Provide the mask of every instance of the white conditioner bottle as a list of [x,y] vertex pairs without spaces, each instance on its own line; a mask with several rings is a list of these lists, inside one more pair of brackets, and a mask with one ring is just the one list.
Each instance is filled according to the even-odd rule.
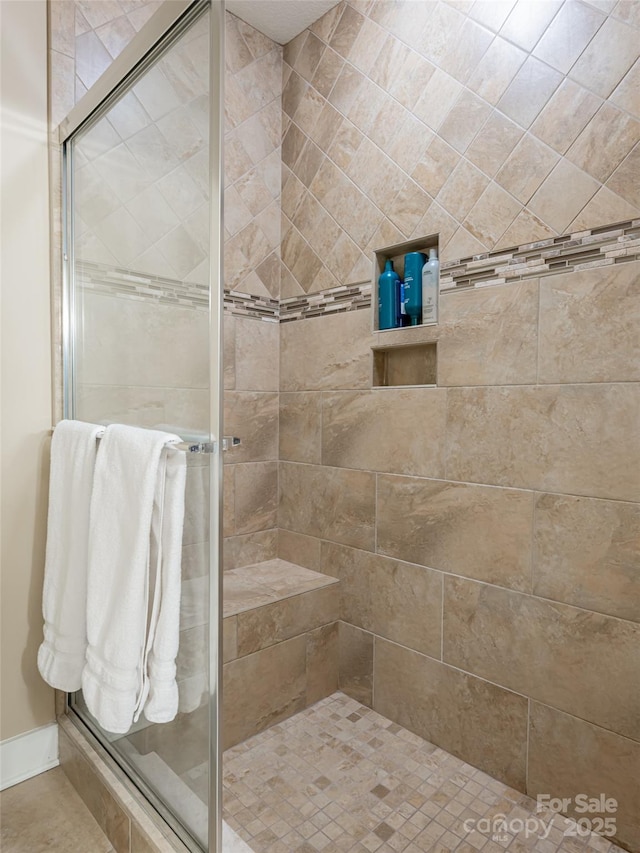
[[429,248],[429,258],[424,265],[422,269],[422,324],[434,324],[438,323],[439,281],[439,262],[437,256],[437,250],[434,248]]

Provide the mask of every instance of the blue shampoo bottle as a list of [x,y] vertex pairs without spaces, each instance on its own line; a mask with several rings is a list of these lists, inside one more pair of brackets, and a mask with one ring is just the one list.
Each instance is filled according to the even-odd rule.
[[400,312],[400,280],[398,275],[393,269],[393,264],[392,260],[386,260],[385,269],[379,276],[378,283],[379,329],[388,329],[398,327]]
[[404,262],[404,302],[406,314],[409,316],[411,326],[418,325],[422,319],[422,269],[426,261],[426,255],[421,252],[412,252],[405,255]]

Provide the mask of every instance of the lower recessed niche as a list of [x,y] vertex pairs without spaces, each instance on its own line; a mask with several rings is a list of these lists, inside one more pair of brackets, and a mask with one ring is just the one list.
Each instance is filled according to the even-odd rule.
[[437,385],[437,342],[430,342],[417,344],[373,349],[373,387],[414,386],[422,386]]

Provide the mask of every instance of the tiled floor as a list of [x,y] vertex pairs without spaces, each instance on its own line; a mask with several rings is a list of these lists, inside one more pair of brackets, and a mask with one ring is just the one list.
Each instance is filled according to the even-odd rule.
[[60,768],[56,768],[5,790],[0,796],[0,847],[3,853],[112,853],[113,848],[93,817]]
[[535,814],[535,802],[343,695],[336,693],[306,710],[226,751],[224,761],[224,817],[256,853],[310,853],[336,851],[363,853],[394,851],[441,853],[494,853],[534,851],[538,853],[618,853],[621,849],[599,836],[570,837],[574,824],[557,815]]

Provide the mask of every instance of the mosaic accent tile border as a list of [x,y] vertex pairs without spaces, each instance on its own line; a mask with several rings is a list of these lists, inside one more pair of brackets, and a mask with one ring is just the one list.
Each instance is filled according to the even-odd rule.
[[[640,260],[640,219],[522,245],[512,249],[477,255],[445,264],[441,269],[440,286],[442,292],[516,282],[522,280]],[[372,284],[367,281],[282,300],[225,290],[224,297],[224,313],[271,322],[289,322],[368,308],[372,301]],[[208,286],[191,282],[185,282],[84,261],[77,264],[82,287],[87,290],[139,300],[152,300],[162,304],[198,309],[208,309]]]
[[324,315],[356,310],[370,307],[372,295],[372,286],[370,281],[362,283],[338,287],[310,294],[306,296],[298,296],[282,300],[280,304],[280,322],[286,322]]
[[[138,301],[154,301],[160,304],[171,305],[195,309],[209,309],[209,289],[208,285],[156,276],[122,268],[113,268],[103,264],[81,261],[76,264],[81,287],[88,291],[114,296],[121,296]],[[250,317],[271,322],[279,322],[279,301],[269,298],[225,290],[224,295],[224,311],[237,316]]]
[[267,297],[257,296],[249,294],[245,294],[235,291],[229,291],[225,289],[224,296],[224,309],[226,313],[241,317],[250,317],[256,319],[277,323],[279,321],[280,311],[279,300]]
[[525,279],[587,269],[640,259],[640,219],[530,243],[509,250],[497,251],[466,258],[443,265],[440,278],[441,291],[445,290],[503,284]]
[[169,278],[150,275],[133,270],[85,261],[80,261],[75,265],[81,286],[85,290],[112,296],[123,296],[136,301],[146,301],[150,300],[163,304],[168,304],[191,308],[208,308],[208,286],[191,282],[184,282]]

